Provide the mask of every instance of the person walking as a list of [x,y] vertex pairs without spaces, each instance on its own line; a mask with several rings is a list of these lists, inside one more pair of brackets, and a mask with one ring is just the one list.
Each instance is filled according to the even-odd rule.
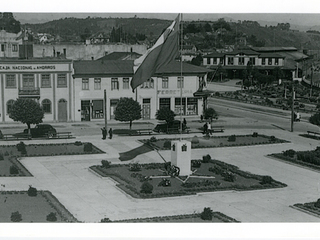
[[207,130],[210,135],[212,135],[211,124],[209,121],[207,124]]
[[109,130],[109,138],[112,139],[113,133],[113,131],[111,127]]
[[105,127],[103,127],[102,129],[101,127],[102,135],[102,139],[105,140],[106,139],[107,131]]
[[203,134],[207,134],[208,126],[206,122],[203,126]]
[[187,122],[185,118],[184,117],[183,122],[183,123],[186,128]]

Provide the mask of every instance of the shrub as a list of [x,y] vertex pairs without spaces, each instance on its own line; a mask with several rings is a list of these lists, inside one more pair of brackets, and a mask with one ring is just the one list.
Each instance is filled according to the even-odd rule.
[[77,141],[73,144],[77,146],[83,145],[82,144],[82,142],[81,141]]
[[191,141],[191,143],[195,144],[199,144],[199,140],[197,136],[194,136]]
[[30,185],[28,191],[27,190],[28,196],[37,196],[37,189],[33,187]]
[[84,152],[92,152],[93,149],[92,144],[93,143],[85,143],[84,146]]
[[156,137],[152,136],[150,139],[150,142],[156,142],[157,141]]
[[293,158],[296,152],[292,149],[290,149],[283,152],[284,157],[285,156],[287,156]]
[[132,171],[136,171],[134,172],[139,171],[141,170],[141,165],[138,163],[131,163],[130,166],[129,170]]
[[166,149],[171,149],[171,142],[168,140],[166,140],[163,145],[163,148]]
[[203,212],[200,214],[201,219],[204,220],[212,220],[212,216],[213,212],[211,209],[212,208],[207,207],[209,208],[204,208]]
[[273,180],[271,176],[263,176],[262,179],[261,184],[264,184],[262,185],[267,184],[271,184]]
[[191,160],[191,166],[195,168],[200,168],[201,164],[201,161],[199,160]]
[[57,220],[56,213],[52,212],[50,213],[46,216],[46,220],[52,222],[56,222]]
[[314,205],[315,207],[320,208],[320,197]]
[[236,140],[236,136],[234,135],[232,135],[228,137],[228,141],[231,142],[237,141]]
[[159,184],[158,185],[158,186],[167,187],[171,186],[171,181],[169,179],[163,178]]
[[258,133],[256,132],[255,131],[252,135],[252,137],[258,137]]
[[24,142],[21,141],[21,142],[16,145],[18,151],[22,153],[20,154],[25,154],[23,155],[27,154],[26,148],[26,144],[25,146]]
[[275,136],[270,136],[270,140],[271,142],[275,142],[276,140]]
[[11,165],[10,168],[10,174],[19,174],[19,171],[17,167],[13,165]]
[[106,160],[102,160],[101,163],[103,168],[110,168],[111,166],[111,162],[110,162]]
[[153,185],[148,182],[149,181],[144,181],[142,185],[141,186],[141,191],[139,192],[144,193],[148,193],[146,194],[152,193],[153,189]]
[[211,160],[211,156],[208,154],[202,157],[202,161],[203,163],[207,163]]
[[234,175],[232,172],[226,171],[222,174],[223,176],[225,181],[232,182],[234,182],[236,179],[235,173]]
[[11,221],[14,222],[21,222],[22,220],[22,215],[18,212],[20,211],[15,211],[17,212],[12,212],[11,217]]
[[108,218],[103,218],[103,220],[102,218],[100,222],[102,223],[113,222]]

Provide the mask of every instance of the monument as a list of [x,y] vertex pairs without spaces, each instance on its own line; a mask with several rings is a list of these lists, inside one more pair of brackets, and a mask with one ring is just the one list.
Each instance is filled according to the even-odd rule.
[[183,175],[181,176],[189,175],[192,173],[191,168],[191,143],[190,141],[182,140],[174,140],[176,141],[171,141],[171,165],[173,165],[179,168],[180,170],[179,176]]

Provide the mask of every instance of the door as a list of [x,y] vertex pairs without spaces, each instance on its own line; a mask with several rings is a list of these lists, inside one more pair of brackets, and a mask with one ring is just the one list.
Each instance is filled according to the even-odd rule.
[[119,101],[119,99],[111,99],[110,102],[110,119],[114,119],[115,118],[114,114],[114,110],[115,110],[117,105]]
[[60,99],[58,103],[58,121],[61,122],[66,122],[67,120],[67,101],[64,99]]
[[150,98],[148,99],[143,99],[142,114],[142,118],[145,119],[150,119],[150,108],[151,110],[150,102]]
[[81,100],[81,121],[90,121],[90,112],[91,106],[90,108],[91,103],[90,105],[90,100]]

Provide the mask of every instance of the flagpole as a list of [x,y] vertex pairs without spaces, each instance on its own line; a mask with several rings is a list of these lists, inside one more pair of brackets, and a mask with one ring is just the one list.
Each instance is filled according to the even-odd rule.
[[[182,138],[183,125],[182,118],[183,101],[182,103],[182,83],[185,81],[182,81],[182,73],[183,69],[182,62],[182,56],[183,38],[183,27],[182,18],[182,14],[181,12],[180,29],[181,33],[180,38],[181,36],[180,43],[180,76],[180,142]],[[179,37],[178,39],[178,45],[179,43]]]

